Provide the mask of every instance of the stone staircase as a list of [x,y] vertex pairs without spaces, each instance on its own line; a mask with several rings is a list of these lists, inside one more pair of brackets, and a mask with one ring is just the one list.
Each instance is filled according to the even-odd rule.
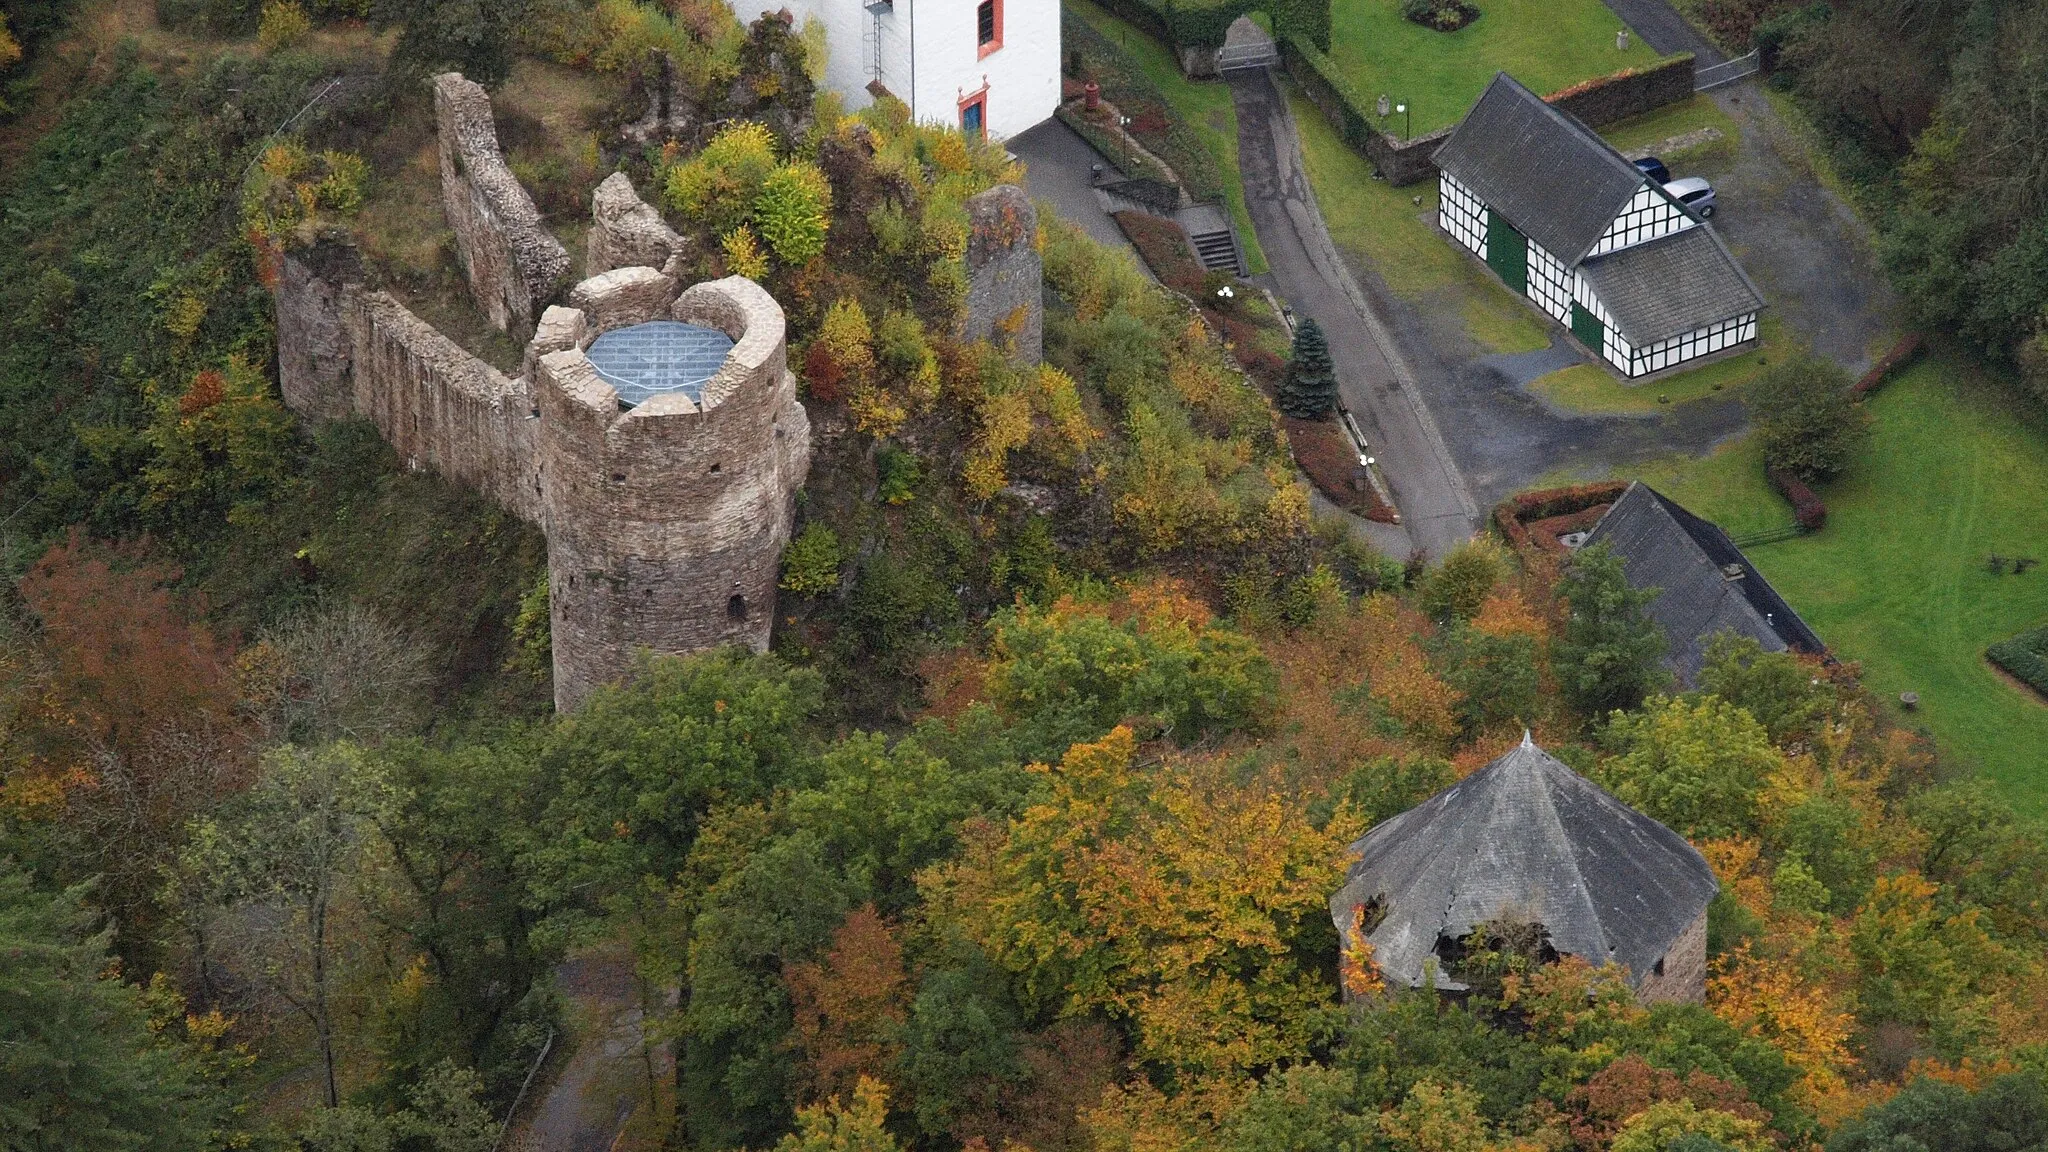
[[1227,213],[1218,204],[1199,204],[1180,209],[1173,217],[1184,229],[1197,258],[1204,268],[1213,271],[1224,271],[1241,277],[1247,271],[1234,229]]

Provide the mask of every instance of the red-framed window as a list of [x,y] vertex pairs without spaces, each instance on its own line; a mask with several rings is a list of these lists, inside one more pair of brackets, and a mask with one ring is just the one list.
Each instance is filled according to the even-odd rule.
[[960,126],[963,133],[978,139],[986,137],[987,127],[987,88],[985,84],[979,91],[962,97],[959,102]]
[[976,8],[976,32],[979,57],[985,57],[1003,46],[1003,0],[980,0]]

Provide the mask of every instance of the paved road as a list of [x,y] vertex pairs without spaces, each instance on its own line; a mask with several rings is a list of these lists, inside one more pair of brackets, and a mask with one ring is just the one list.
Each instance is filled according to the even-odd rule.
[[[629,955],[593,954],[567,960],[557,969],[557,984],[571,1011],[572,1035],[566,1038],[574,1050],[508,1145],[510,1152],[609,1152],[618,1147],[628,1122],[648,1100],[650,1061],[643,1053],[641,1017]],[[654,1077],[672,1076],[665,1054],[658,1052],[651,1067]]]
[[1238,119],[1240,164],[1250,214],[1277,290],[1302,317],[1315,319],[1328,335],[1344,401],[1363,426],[1403,514],[1402,532],[1375,532],[1380,547],[1398,557],[1403,546],[1439,558],[1480,528],[1481,511],[1418,389],[1407,360],[1338,255],[1308,184],[1288,107],[1270,74],[1262,70],[1229,74]]
[[1122,173],[1065,123],[1055,117],[1004,141],[1007,149],[1025,163],[1025,187],[1034,199],[1050,203],[1062,218],[1077,225],[1102,244],[1133,251],[1126,237],[1104,210],[1091,182],[1091,164],[1102,164],[1109,179],[1122,179]]

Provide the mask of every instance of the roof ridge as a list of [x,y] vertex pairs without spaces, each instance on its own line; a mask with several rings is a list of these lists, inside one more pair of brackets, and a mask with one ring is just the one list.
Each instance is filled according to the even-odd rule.
[[1549,116],[1571,131],[1594,144],[1620,167],[1637,176],[1645,175],[1636,166],[1589,126],[1574,115],[1556,106],[1543,96],[1529,88],[1505,70],[1498,70],[1494,83],[1504,79],[1515,88],[1532,99]]
[[1577,843],[1558,810],[1556,791],[1560,781],[1559,772],[1573,780],[1591,784],[1565,764],[1536,745],[1525,737],[1525,743],[1502,758],[1532,759],[1541,784],[1541,815],[1555,832],[1555,842],[1564,849],[1563,854],[1570,871],[1570,891],[1575,899],[1590,910],[1603,944],[1611,954],[1613,937],[1602,915],[1598,902],[1591,898],[1589,882],[1579,864]]

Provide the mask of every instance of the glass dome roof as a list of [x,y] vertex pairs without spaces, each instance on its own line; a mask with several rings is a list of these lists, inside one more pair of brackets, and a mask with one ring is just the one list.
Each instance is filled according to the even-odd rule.
[[601,333],[586,353],[597,374],[614,388],[623,407],[633,408],[657,395],[680,392],[701,406],[704,386],[722,367],[735,342],[717,329],[671,321],[653,321]]

